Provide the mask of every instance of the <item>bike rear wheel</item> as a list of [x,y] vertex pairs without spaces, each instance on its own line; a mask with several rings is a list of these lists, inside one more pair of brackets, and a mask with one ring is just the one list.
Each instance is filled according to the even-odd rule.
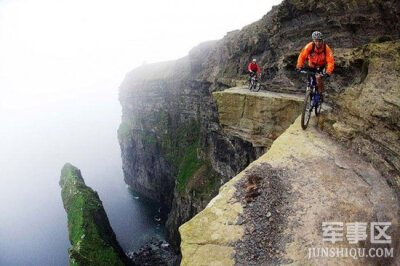
[[312,108],[312,103],[311,90],[308,89],[305,96],[304,104],[302,113],[301,118],[301,126],[304,131],[307,127],[311,116]]

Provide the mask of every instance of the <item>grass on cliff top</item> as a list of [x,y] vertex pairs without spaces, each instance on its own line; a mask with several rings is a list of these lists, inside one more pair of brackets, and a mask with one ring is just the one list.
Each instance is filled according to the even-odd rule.
[[67,213],[68,221],[69,238],[73,247],[69,249],[70,259],[70,265],[124,265],[118,254],[113,248],[114,242],[112,238],[113,233],[108,230],[109,223],[102,204],[96,192],[85,185],[84,181],[81,177],[78,169],[68,163],[64,166],[60,183],[62,187],[62,197],[65,209]]

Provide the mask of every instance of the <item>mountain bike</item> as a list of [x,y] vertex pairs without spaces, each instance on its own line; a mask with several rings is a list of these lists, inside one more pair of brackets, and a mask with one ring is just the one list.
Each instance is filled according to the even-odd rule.
[[257,72],[250,72],[249,86],[249,90],[252,91],[258,92],[260,89],[260,87],[258,83],[257,76]]
[[323,97],[318,91],[316,84],[316,75],[320,75],[323,77],[327,77],[323,72],[312,69],[300,69],[300,73],[308,75],[308,81],[305,98],[301,118],[301,126],[304,131],[307,128],[313,109],[315,110],[315,116],[319,116],[322,107]]

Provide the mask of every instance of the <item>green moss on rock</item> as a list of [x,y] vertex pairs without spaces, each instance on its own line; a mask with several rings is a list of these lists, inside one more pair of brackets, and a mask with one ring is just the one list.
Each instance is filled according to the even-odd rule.
[[189,146],[185,151],[185,152],[182,157],[178,172],[177,181],[177,186],[178,192],[182,192],[185,188],[187,183],[190,179],[196,172],[198,170],[203,166],[204,162],[197,157],[197,150],[199,146],[199,142],[196,142]]
[[177,169],[177,178],[176,176],[178,191],[182,192],[184,189],[185,185],[193,175],[204,163],[197,157],[197,149],[199,148],[200,126],[199,121],[193,119],[180,123],[176,126],[172,126],[170,122],[172,120],[168,112],[164,110],[153,111],[153,114],[147,117],[146,127],[137,135],[146,144],[160,145],[167,160],[172,165]]
[[125,122],[121,122],[121,123],[118,129],[118,135],[119,139],[126,138],[130,133],[133,129],[131,125],[129,123]]
[[61,193],[64,206],[67,213],[68,221],[69,238],[72,246],[68,251],[69,255],[70,265],[128,265],[129,261],[117,241],[114,233],[111,227],[101,201],[97,193],[87,186],[86,186],[79,169],[68,163],[62,168],[61,174],[61,178],[59,183],[62,189]]
[[393,40],[392,36],[384,35],[380,35],[382,36],[378,36],[372,39],[371,42],[372,43],[380,43],[388,41],[393,41]]

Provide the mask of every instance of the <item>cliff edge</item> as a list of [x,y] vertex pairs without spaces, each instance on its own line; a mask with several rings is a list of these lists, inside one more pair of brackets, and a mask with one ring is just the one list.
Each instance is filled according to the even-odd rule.
[[87,186],[86,186],[79,169],[70,164],[65,164],[61,172],[60,185],[62,189],[61,193],[63,202],[68,218],[68,224],[69,238],[73,248],[68,249],[69,257],[69,265],[130,265],[132,264],[126,256],[116,239],[115,233],[113,232],[101,201],[97,193]]
[[[400,262],[399,235],[399,209],[397,196],[377,170],[369,163],[331,139],[328,134],[318,131],[316,125],[317,121],[312,119],[306,131],[302,131],[298,118],[272,145],[268,152],[254,162],[230,181],[221,187],[219,194],[197,215],[179,228],[181,236],[182,265],[274,265],[281,264],[304,265],[327,265],[331,263],[346,265],[388,265],[395,262]],[[346,233],[346,227],[356,222],[365,222],[368,227],[366,239],[353,244],[349,242],[350,237],[331,243],[324,241],[323,222],[341,222]],[[328,258],[317,256],[318,248],[333,248],[392,248],[393,257],[379,258],[363,257],[356,259],[350,257]],[[371,244],[370,231],[371,222],[390,222],[391,245]]]
[[[400,264],[399,191],[399,100],[400,90],[399,83],[400,41],[371,42],[356,48],[336,49],[336,61],[339,68],[348,68],[352,80],[338,96],[331,98],[331,106],[326,105],[319,118],[312,116],[310,126],[303,132],[298,119],[281,135],[275,140],[269,150],[221,188],[219,193],[202,212],[180,227],[182,257],[182,265],[274,265],[281,264],[304,265],[394,265]],[[224,130],[230,134],[239,135],[251,141],[262,139],[268,141],[268,132],[276,119],[266,119],[268,113],[263,115],[263,120],[248,117],[247,105],[255,109],[256,104],[249,105],[245,100],[238,101],[237,89],[230,89],[214,93],[218,106],[219,117]],[[388,241],[381,243],[375,241],[377,230],[374,223],[389,223],[387,228]],[[335,226],[341,227],[337,241],[329,241]],[[263,124],[264,133],[260,135],[254,129]],[[378,257],[374,252],[379,250],[388,253]],[[254,97],[248,91],[242,99]],[[261,108],[270,108],[264,100]],[[352,255],[347,252],[355,249]],[[255,114],[261,113],[260,107]],[[359,239],[354,240],[355,234]]]

